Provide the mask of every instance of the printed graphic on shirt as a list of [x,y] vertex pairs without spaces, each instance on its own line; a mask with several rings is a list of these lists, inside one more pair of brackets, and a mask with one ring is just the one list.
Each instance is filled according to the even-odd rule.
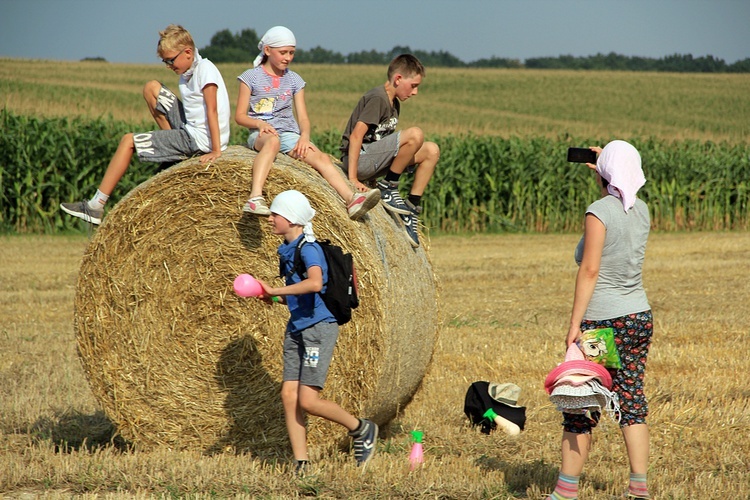
[[262,98],[253,106],[253,111],[259,115],[268,115],[268,116],[272,115],[274,107],[274,98]]
[[306,347],[306,350],[303,361],[303,365],[309,367],[317,367],[320,358],[319,349],[318,347]]
[[375,127],[372,127],[365,136],[363,142],[367,143],[371,142],[375,142],[393,133],[397,127],[398,121],[398,117],[391,117],[391,118],[379,124]]

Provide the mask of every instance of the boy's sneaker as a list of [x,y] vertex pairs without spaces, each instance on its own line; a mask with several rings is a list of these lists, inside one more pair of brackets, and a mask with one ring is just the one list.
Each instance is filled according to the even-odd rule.
[[104,210],[103,209],[93,209],[89,207],[88,202],[85,200],[81,202],[69,203],[61,203],[60,207],[65,213],[82,219],[90,223],[97,225],[101,224]]
[[381,198],[380,191],[377,189],[372,189],[364,193],[355,192],[352,200],[347,207],[348,215],[351,220],[358,220],[363,216],[371,209],[378,204]]
[[382,181],[378,181],[377,186],[380,191],[381,199],[386,209],[393,213],[404,215],[408,215],[410,211],[400,194],[398,190],[398,182],[390,182],[383,180]]
[[249,213],[254,215],[263,216],[267,216],[271,214],[271,212],[262,196],[250,198],[243,207],[243,212]]
[[297,460],[294,473],[298,477],[302,477],[306,476],[309,471],[310,465],[309,460]]
[[417,206],[413,205],[407,198],[404,203],[409,211],[413,214],[418,216],[422,213],[423,209],[421,205],[417,205]]
[[375,453],[376,449],[376,444],[378,433],[378,425],[371,421],[366,419],[361,419],[361,424],[358,430],[349,432],[349,435],[353,437],[353,446],[355,459],[358,466],[366,464],[372,457]]
[[422,211],[422,206],[415,206],[406,199],[405,205],[410,211],[410,215],[399,215],[404,225],[404,229],[409,239],[409,241],[413,248],[419,248],[418,223],[418,216]]
[[418,216],[415,214],[411,214],[407,215],[399,215],[404,225],[404,230],[407,236],[408,236],[409,242],[413,248],[418,248],[420,244],[419,242],[418,229]]

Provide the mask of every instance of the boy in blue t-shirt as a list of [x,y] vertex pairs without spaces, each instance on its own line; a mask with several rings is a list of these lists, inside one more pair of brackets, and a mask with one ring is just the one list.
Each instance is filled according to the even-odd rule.
[[[359,466],[364,464],[374,455],[379,426],[369,420],[356,418],[334,402],[320,397],[332,358],[338,334],[338,325],[333,315],[326,307],[321,294],[325,290],[328,268],[322,248],[315,241],[311,221],[315,213],[306,197],[298,191],[290,190],[281,193],[275,197],[270,207],[271,214],[268,219],[274,233],[284,237],[284,242],[279,246],[280,268],[286,279],[286,286],[275,288],[259,280],[263,290],[262,299],[271,304],[274,297],[289,307],[290,315],[285,334],[283,379],[281,393],[286,423],[298,473],[303,473],[308,461],[305,420],[305,413],[321,417],[346,427],[353,438],[354,455]],[[304,277],[293,271],[295,252],[300,244],[300,259],[306,270]]]

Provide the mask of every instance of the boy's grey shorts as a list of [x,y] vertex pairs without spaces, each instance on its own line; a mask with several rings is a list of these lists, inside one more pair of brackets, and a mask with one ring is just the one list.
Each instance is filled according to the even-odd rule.
[[283,360],[284,358],[283,381],[299,381],[300,384],[323,388],[332,359],[339,331],[337,322],[330,323],[320,322],[300,332],[291,335],[288,331],[285,335]]
[[[359,156],[357,176],[360,181],[365,181],[383,176],[387,173],[394,159],[398,154],[400,141],[400,132],[395,132],[379,140],[371,143],[363,144]],[[343,168],[346,175],[348,175],[348,155],[342,158]]]
[[172,129],[168,130],[157,130],[146,132],[134,133],[134,142],[137,155],[140,161],[158,163],[184,160],[196,154],[201,153],[195,141],[185,128],[186,120],[183,105],[174,93],[166,87],[162,85],[157,101],[156,110],[165,115]]

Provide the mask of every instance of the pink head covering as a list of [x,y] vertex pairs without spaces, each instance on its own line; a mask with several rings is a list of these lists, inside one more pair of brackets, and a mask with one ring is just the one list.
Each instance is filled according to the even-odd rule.
[[615,140],[607,144],[603,149],[597,160],[596,170],[599,175],[609,183],[608,192],[622,201],[623,207],[626,213],[635,204],[637,192],[646,182],[641,165],[641,158],[636,148],[627,142],[620,140]]

